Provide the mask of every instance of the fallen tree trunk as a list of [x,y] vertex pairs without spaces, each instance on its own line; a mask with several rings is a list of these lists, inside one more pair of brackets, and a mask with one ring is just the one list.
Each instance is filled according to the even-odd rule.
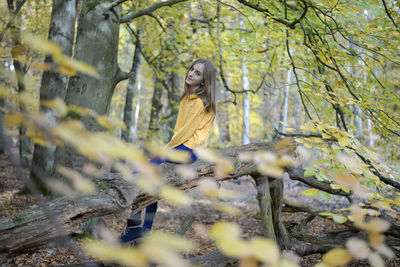
[[[97,189],[96,195],[85,195],[74,201],[65,197],[61,197],[46,203],[44,207],[36,207],[14,215],[9,217],[0,219],[0,255],[4,256],[5,254],[19,252],[31,248],[37,247],[59,236],[60,232],[54,225],[46,210],[51,211],[52,216],[56,216],[58,220],[64,227],[68,235],[79,231],[82,223],[89,218],[111,214],[117,214],[121,213],[131,206],[134,211],[139,211],[151,203],[157,201],[157,198],[145,194],[141,194],[135,187],[124,179],[120,173],[109,173],[108,174],[95,180]],[[171,184],[183,190],[186,190],[196,186],[199,180],[206,177],[215,177],[214,172],[214,165],[200,160],[191,165],[197,172],[197,176],[190,179],[183,179],[176,173],[175,168],[176,164],[163,164],[162,167],[165,175],[165,179]],[[247,174],[246,170],[256,170],[251,167],[251,163],[247,163],[238,161],[238,153],[245,151],[267,150],[272,148],[272,144],[268,143],[263,143],[236,147],[231,147],[222,151],[224,156],[231,159],[235,167],[235,171],[231,174],[231,178],[238,177]]]
[[[97,190],[96,195],[85,195],[74,201],[62,197],[48,202],[42,207],[36,207],[6,218],[0,218],[0,259],[10,253],[16,253],[28,249],[37,247],[63,235],[79,232],[83,222],[90,218],[111,214],[119,214],[132,207],[133,212],[140,211],[148,205],[158,200],[156,197],[141,193],[134,185],[128,182],[118,173],[109,173],[103,177],[95,179]],[[258,172],[257,166],[250,162],[239,161],[238,154],[242,152],[265,150],[273,150],[274,143],[263,143],[227,148],[221,151],[224,157],[231,159],[234,166],[234,172],[224,177],[216,178],[214,171],[215,165],[210,163],[199,160],[190,166],[196,170],[197,176],[190,178],[181,178],[175,168],[177,164],[161,164],[166,182],[183,190],[187,190],[196,186],[201,179],[209,177],[222,181],[246,175],[258,178],[265,178],[269,185],[265,184],[265,190],[259,191],[261,198],[266,193],[270,194],[271,203],[266,203],[262,198],[260,210],[272,218],[272,226],[270,221],[262,226],[273,231],[278,242],[288,249],[294,249],[299,255],[306,255],[312,253],[319,253],[327,250],[332,246],[313,244],[299,236],[299,240],[295,239],[295,235],[289,236],[287,231],[281,220],[280,215],[282,208],[283,193],[281,180],[276,180],[266,177]],[[320,212],[316,209],[296,205],[295,201],[284,199],[283,202],[288,204],[283,208],[292,210],[310,213],[314,218]],[[292,180],[304,180],[304,171],[301,166],[286,170]],[[49,214],[56,217],[66,231],[60,231]],[[320,184],[319,188],[348,198],[350,196],[339,192],[335,192]],[[265,209],[267,204],[270,210]],[[390,229],[396,233],[396,229]],[[312,180],[311,176],[306,178]],[[264,182],[259,181],[259,185]]]

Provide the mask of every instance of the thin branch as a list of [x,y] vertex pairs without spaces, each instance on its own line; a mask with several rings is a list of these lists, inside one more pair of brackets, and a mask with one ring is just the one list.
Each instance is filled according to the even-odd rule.
[[302,1],[305,5],[305,6],[302,13],[299,18],[294,20],[295,21],[290,22],[285,19],[278,18],[271,13],[270,12],[268,9],[264,8],[263,8],[258,5],[253,4],[244,0],[238,0],[238,2],[243,4],[249,7],[267,15],[267,16],[276,21],[283,24],[292,29],[294,29],[296,25],[297,24],[304,18],[308,10],[308,5],[303,1]]
[[396,30],[400,32],[398,25],[396,23],[392,17],[387,7],[385,0],[382,0],[383,5],[386,13],[389,18],[393,24],[396,28]]
[[304,101],[303,96],[304,92],[302,91],[300,86],[298,77],[295,66],[293,57],[292,56],[290,51],[289,38],[289,33],[287,29],[286,32],[286,47],[288,55],[291,61],[292,70],[294,74],[296,81],[296,85],[298,89],[299,95],[305,111],[309,119],[312,120],[312,118]]
[[19,12],[24,4],[25,4],[26,0],[21,0],[23,1],[20,1],[15,10],[11,15],[10,13],[10,19],[5,28],[1,33],[0,36],[0,43],[4,37],[4,36],[7,31],[12,25],[13,18],[11,17],[15,17]]
[[120,19],[120,23],[127,23],[136,18],[146,15],[150,16],[153,12],[162,7],[175,5],[176,4],[187,1],[188,0],[167,0],[169,1],[165,1],[159,2],[148,8],[137,11],[136,12],[134,11],[124,16]]

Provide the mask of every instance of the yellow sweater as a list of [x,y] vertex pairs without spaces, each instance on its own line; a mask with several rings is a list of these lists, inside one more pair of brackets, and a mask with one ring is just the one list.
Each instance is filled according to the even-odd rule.
[[173,148],[182,144],[186,146],[191,149],[194,149],[195,147],[205,145],[208,137],[208,133],[213,121],[215,116],[213,112],[206,112],[202,99],[195,95],[186,96],[180,101],[180,105],[177,120],[174,131],[174,134],[170,141],[167,145],[167,148]]

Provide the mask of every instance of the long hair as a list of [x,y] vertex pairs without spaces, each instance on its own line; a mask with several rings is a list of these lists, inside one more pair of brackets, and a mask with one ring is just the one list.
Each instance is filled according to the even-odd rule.
[[[186,73],[185,77],[184,90],[183,94],[180,99],[181,99],[187,95],[194,94],[198,95],[202,100],[206,110],[215,114],[216,114],[216,69],[213,64],[209,60],[203,59],[197,59],[191,64]],[[201,85],[192,92],[191,93],[186,83],[186,79],[189,71],[194,65],[199,63],[203,64],[204,68],[202,85]]]

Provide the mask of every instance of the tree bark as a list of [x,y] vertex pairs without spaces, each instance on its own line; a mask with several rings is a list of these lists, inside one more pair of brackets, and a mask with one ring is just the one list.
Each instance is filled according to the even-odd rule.
[[262,228],[264,237],[271,239],[276,241],[277,239],[274,226],[273,225],[272,199],[271,198],[269,182],[268,177],[264,176],[252,176],[255,181],[257,193],[257,199],[259,204],[261,223]]
[[[72,47],[74,42],[75,24],[77,12],[77,0],[54,0],[53,3],[48,39],[56,43],[61,47],[63,54],[70,56],[72,55]],[[68,77],[60,72],[53,70],[47,70],[43,72],[40,90],[40,100],[53,100],[57,98],[64,99]],[[53,171],[55,150],[56,150],[56,146],[42,146],[35,143],[32,164],[33,165],[39,168],[47,175],[52,175]],[[46,117],[48,121],[54,124],[56,123],[56,118],[51,109],[41,105],[40,107],[41,111]],[[47,191],[46,189],[40,181],[38,176],[31,169],[31,178],[38,183],[42,192]],[[45,63],[51,63],[52,60],[51,56],[46,56]]]
[[[27,68],[24,64],[17,60],[18,52],[17,54],[18,49],[21,45],[20,35],[20,31],[21,19],[19,15],[14,15],[15,11],[15,6],[13,0],[7,0],[7,3],[10,16],[10,26],[12,38],[12,45],[14,49],[12,49],[13,63],[14,70],[16,75],[18,91],[19,95],[20,94],[26,91],[25,83],[24,79]],[[21,161],[24,166],[28,166],[28,161],[27,154],[29,151],[30,141],[26,134],[27,130],[25,126],[21,125],[19,128],[19,153]],[[20,111],[25,113],[25,107],[22,105],[20,105]]]
[[151,110],[150,115],[150,119],[148,131],[148,135],[151,136],[154,132],[159,130],[159,116],[162,106],[161,102],[162,90],[162,85],[158,78],[154,74],[154,89],[152,99]]
[[[118,214],[131,207],[133,212],[137,212],[159,199],[149,195],[142,194],[137,190],[135,186],[123,179],[121,174],[110,173],[103,177],[91,178],[96,182],[97,193],[94,195],[85,195],[74,201],[69,200],[64,196],[48,202],[45,208],[55,213],[58,218],[65,227],[69,233],[74,233],[79,231],[81,223],[90,218],[110,214]],[[13,216],[0,219],[0,258],[8,253],[18,252],[39,246],[57,237],[57,230],[53,225],[51,220],[39,206],[14,215]],[[214,171],[214,165],[200,160],[191,165],[197,172],[197,176],[191,179],[181,178],[175,170],[176,164],[162,164],[165,180],[184,191],[197,186],[200,179],[207,177],[215,178]],[[235,166],[235,170],[231,176],[248,174],[249,170],[256,170],[251,163],[241,162],[237,159],[240,152],[272,149],[273,145],[269,143],[263,143],[259,144],[252,144],[244,146],[227,148],[222,151],[225,157],[231,158]]]
[[[111,99],[116,85],[121,79],[122,73],[118,66],[117,58],[119,35],[119,19],[121,6],[117,6],[110,10],[107,7],[107,3],[100,3],[95,0],[82,1],[82,8],[79,19],[75,49],[74,58],[85,62],[97,68],[101,78],[94,78],[82,74],[78,74],[69,80],[65,101],[69,105],[75,105],[93,110],[98,114],[103,115],[108,113]],[[88,160],[74,151],[71,147],[57,147],[55,162],[70,167],[81,167]],[[102,129],[93,118],[88,116],[82,118],[86,128],[93,131]]]
[[126,130],[122,131],[122,139],[127,142],[132,141],[132,128],[133,106],[133,101],[135,93],[135,86],[137,78],[139,73],[140,59],[140,43],[138,38],[136,43],[133,57],[132,70],[131,68],[132,73],[128,81],[125,106],[124,109],[124,116],[123,120],[126,126]]
[[[219,140],[221,144],[223,144],[231,141],[229,131],[229,120],[228,105],[227,101],[229,98],[229,92],[225,90],[225,89],[221,84],[221,83],[217,81],[217,90],[219,98],[219,102],[220,102],[217,112],[217,120],[219,131]],[[228,83],[229,85],[229,81],[227,81]]]

